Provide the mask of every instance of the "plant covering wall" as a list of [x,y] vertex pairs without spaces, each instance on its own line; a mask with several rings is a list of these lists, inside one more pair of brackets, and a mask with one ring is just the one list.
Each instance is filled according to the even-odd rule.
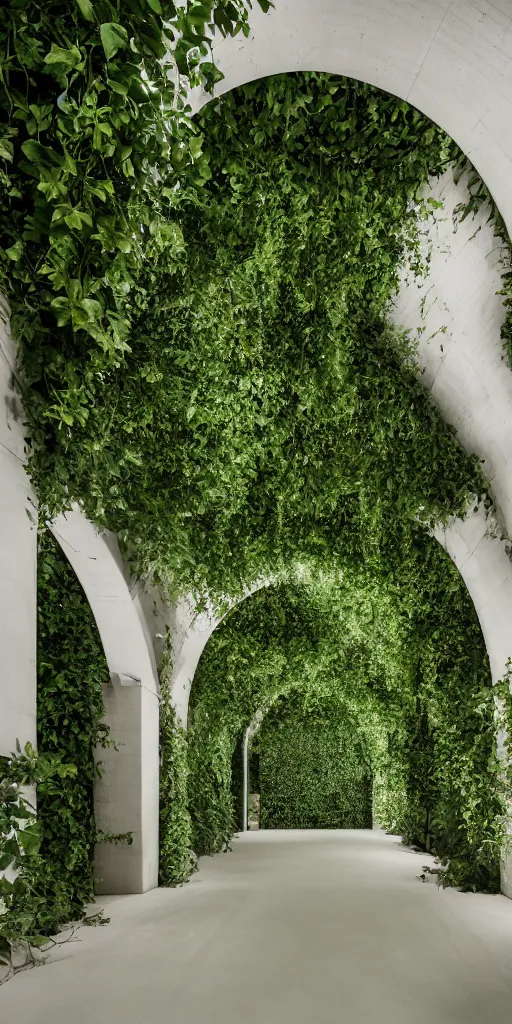
[[[443,881],[482,891],[499,891],[499,850],[502,837],[502,801],[496,756],[494,696],[484,642],[471,600],[457,571],[436,542],[421,533],[406,565],[397,566],[394,574],[360,572],[326,563],[303,565],[289,578],[246,599],[215,631],[202,657],[191,692],[188,795],[196,853],[212,853],[228,845],[238,824],[236,813],[237,778],[232,777],[232,760],[240,736],[259,708],[268,708],[271,722],[280,715],[280,700],[289,701],[291,693],[301,714],[310,708],[313,728],[318,707],[338,708],[330,723],[335,727],[340,713],[352,722],[374,778],[373,811],[377,823],[438,854],[446,870]],[[264,807],[264,771],[260,778]]]
[[[108,743],[108,729],[102,722],[103,709],[102,686],[110,677],[95,621],[80,584],[56,541],[47,529],[39,533],[37,592],[38,616],[37,656],[37,754],[29,746],[10,758],[2,758],[0,821],[0,871],[12,866],[18,877],[0,877],[0,963],[8,964],[12,972],[24,962],[20,958],[20,942],[31,959],[27,946],[40,946],[48,936],[55,936],[64,924],[84,920],[95,891],[94,845],[104,838],[96,828],[94,816],[94,783],[101,765],[96,764],[96,748]],[[37,783],[37,818],[19,786],[32,786]]]
[[268,713],[253,746],[259,762],[260,825],[264,829],[309,829],[336,828],[359,829],[372,827],[372,778],[367,756],[351,715],[340,701],[319,699],[316,694],[290,694],[286,699],[280,698]]
[[247,30],[247,3],[188,4],[182,10],[160,0],[40,5],[20,0],[1,9],[2,74],[0,156],[0,283],[11,301],[13,332],[20,345],[19,379],[32,441],[29,469],[45,518],[78,501],[92,520],[117,532],[133,569],[176,593],[188,590],[220,601],[266,575],[283,580],[297,563],[319,565],[326,579],[349,581],[263,592],[229,617],[207,648],[194,689],[188,766],[172,713],[162,717],[162,785],[177,814],[162,806],[162,879],[179,881],[186,875],[191,838],[198,853],[219,849],[233,834],[230,762],[241,730],[259,706],[294,688],[335,690],[342,678],[372,754],[381,819],[449,858],[451,880],[492,890],[497,886],[497,814],[489,669],[475,614],[458,576],[426,532],[432,523],[465,511],[470,497],[486,491],[477,460],[463,453],[419,382],[409,342],[387,324],[387,313],[405,256],[419,264],[418,223],[431,214],[423,186],[461,156],[445,134],[407,104],[361,83],[315,73],[280,76],[246,86],[210,104],[191,124],[184,108],[186,83],[211,85],[217,76],[203,34],[209,21],[225,31]]
[[38,660],[37,712],[38,750],[41,755],[58,757],[62,764],[73,766],[74,772],[63,779],[56,777],[38,786],[38,816],[42,830],[40,853],[50,867],[49,887],[42,925],[46,934],[54,934],[63,922],[82,918],[85,907],[95,899],[94,846],[98,837],[94,817],[94,784],[101,766],[95,764],[95,749],[108,741],[108,729],[102,722],[103,710],[102,686],[109,683],[109,673],[99,634],[89,604],[73,570],[50,532],[45,530],[39,537],[38,570]]

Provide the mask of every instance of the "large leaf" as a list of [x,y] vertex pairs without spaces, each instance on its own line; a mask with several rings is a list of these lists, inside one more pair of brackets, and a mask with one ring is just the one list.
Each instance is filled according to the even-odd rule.
[[28,139],[22,145],[22,150],[26,157],[34,164],[43,164],[53,166],[60,166],[64,159],[56,152],[52,148],[44,146],[34,139]]
[[79,49],[75,46],[64,48],[53,43],[49,52],[44,59],[45,63],[49,65],[60,65],[66,72],[78,67],[82,64],[82,56]]
[[111,60],[120,49],[127,47],[129,42],[127,30],[122,25],[112,22],[107,22],[100,25],[100,35],[107,60]]
[[87,21],[94,22],[94,12],[91,0],[76,0],[77,5]]

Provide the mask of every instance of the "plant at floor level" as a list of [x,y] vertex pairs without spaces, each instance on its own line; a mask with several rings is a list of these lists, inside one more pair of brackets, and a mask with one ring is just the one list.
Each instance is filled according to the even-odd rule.
[[368,759],[352,713],[344,706],[342,697],[329,699],[295,691],[287,697],[278,699],[266,717],[255,742],[259,756],[260,828],[275,829],[341,828],[354,829],[372,827],[372,782]]
[[76,776],[76,766],[62,763],[59,757],[37,755],[30,743],[26,744],[23,752],[17,742],[17,752],[0,759],[0,913],[0,966],[7,968],[0,980],[6,981],[18,970],[37,962],[37,951],[48,946],[48,936],[44,929],[47,913],[55,914],[55,894],[50,865],[41,853],[42,827],[32,804],[28,799],[24,787],[59,785]]
[[176,712],[171,702],[169,690],[170,658],[166,650],[160,668],[161,701],[160,706],[160,782],[159,881],[162,886],[174,886],[186,882],[197,866],[197,860],[191,845],[192,829],[190,814],[188,808],[188,775],[186,731],[178,724]]

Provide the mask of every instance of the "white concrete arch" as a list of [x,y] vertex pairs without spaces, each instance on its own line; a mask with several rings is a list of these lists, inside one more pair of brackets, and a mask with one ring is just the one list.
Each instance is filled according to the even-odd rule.
[[[205,647],[214,630],[223,620],[230,610],[246,598],[268,584],[268,580],[263,579],[250,585],[240,599],[226,599],[226,609],[222,612],[216,611],[211,603],[198,609],[197,603],[191,595],[186,595],[172,604],[167,604],[158,601],[158,595],[151,594],[155,616],[153,626],[153,636],[159,639],[164,636],[169,636],[171,658],[170,697],[177,714],[178,721],[182,727],[187,728],[190,693],[196,669]],[[147,609],[149,594],[146,590],[144,603],[146,620],[150,620]]]
[[[251,12],[251,35],[213,41],[214,58],[225,76],[215,89],[218,96],[246,82],[274,74],[304,70],[331,72],[365,81],[408,101],[441,126],[470,158],[490,190],[512,234],[512,6],[508,0],[492,3],[484,0],[300,0],[284,0],[265,16],[258,7]],[[447,239],[452,249],[450,259],[437,258],[434,282],[441,299],[447,296],[454,307],[452,315],[454,340],[442,361],[454,369],[450,377],[443,365],[445,385],[442,395],[439,380],[433,392],[448,420],[456,426],[463,442],[476,443],[476,451],[491,462],[488,468],[505,526],[512,537],[512,374],[502,363],[502,347],[499,332],[505,311],[496,293],[500,289],[500,248],[482,212],[475,223],[468,219],[455,235],[446,224],[438,229],[439,250]],[[440,187],[449,213],[466,197],[464,182],[456,187],[446,176]],[[418,327],[419,306],[402,290],[398,311],[407,326]],[[429,364],[427,379],[439,378],[438,351],[434,354],[423,343],[422,360]],[[212,97],[198,89],[191,96],[192,109],[197,113]],[[480,358],[475,358],[475,344],[468,344],[468,327],[481,346]],[[467,251],[466,247],[477,227],[481,233]],[[468,410],[473,422],[469,431],[464,423]],[[492,390],[492,403],[485,402]]]
[[[445,527],[435,529],[435,536],[455,564],[467,588],[476,610],[486,645],[493,681],[497,682],[502,677],[507,660],[512,652],[511,612],[512,606],[512,566],[507,542],[501,537],[495,521],[481,504],[470,509],[465,519],[453,517]],[[186,728],[191,688],[200,659],[208,641],[225,616],[216,616],[212,610],[196,613],[191,599],[183,599],[170,609],[173,662],[171,697],[181,725]],[[262,588],[272,584],[273,580],[264,580],[250,588],[244,596],[230,603],[230,611]]]
[[[512,192],[509,185],[512,175],[512,7],[508,0],[333,0],[276,0],[275,9],[265,16],[255,4],[250,16],[250,37],[216,38],[213,45],[214,59],[226,77],[216,87],[217,95],[256,79],[279,73],[311,70],[345,75],[374,85],[411,103],[445,130],[472,161],[493,194],[512,235]],[[198,90],[193,100],[195,110],[208,101],[209,96]]]
[[105,720],[110,729],[110,737],[119,749],[98,749],[97,756],[103,765],[104,773],[95,785],[95,813],[97,827],[108,834],[133,833],[132,845],[97,844],[95,864],[100,883],[100,891],[106,893],[137,893],[153,888],[158,884],[158,824],[159,814],[158,791],[159,763],[159,686],[154,654],[136,607],[132,599],[116,537],[93,526],[77,507],[50,523],[50,528],[73,568],[82,586],[97,624],[110,673],[111,686],[104,688]]
[[[299,70],[327,71],[367,81],[409,101],[443,127],[468,155],[490,189],[512,234],[512,4],[506,0],[328,0],[276,0],[276,8],[266,17],[255,7],[251,13],[252,34],[215,42],[215,58],[226,77],[217,88],[218,93],[266,75]],[[474,239],[464,235],[469,223],[450,240],[451,256],[444,259],[441,244],[430,281],[436,300],[431,309],[428,329],[420,340],[420,354],[434,398],[464,443],[484,459],[502,523],[512,536],[512,374],[501,362],[500,326],[503,309],[495,294],[499,284],[499,266],[495,240],[483,224]],[[0,453],[3,475],[0,540],[2,572],[0,607],[5,673],[1,686],[3,714],[0,718],[0,752],[11,751],[16,738],[35,741],[36,530],[28,515],[33,497],[24,469],[24,435],[21,409],[9,383],[14,360],[7,333],[3,339],[0,369],[4,413],[1,420]],[[494,678],[499,678],[512,647],[512,596],[511,567],[504,542],[487,536],[484,516],[478,511],[463,524],[455,522],[439,536],[460,569],[477,608],[488,648]],[[214,627],[203,621],[201,640],[185,607],[174,617],[183,641],[176,640],[177,657],[173,694],[183,691],[185,720],[191,680],[201,652]],[[156,693],[147,664],[112,654],[111,671],[148,681],[140,690],[156,706]],[[397,303],[396,320],[415,330],[423,322],[418,305],[421,295],[406,281]],[[135,787],[151,808],[154,831],[155,789],[148,771]],[[443,352],[426,340],[449,317],[451,340]],[[142,710],[146,697],[141,697],[141,718],[155,737],[155,716]],[[140,722],[125,737],[142,746]],[[90,536],[84,542],[82,570],[94,545]],[[128,774],[119,780],[118,794],[132,789]],[[127,603],[125,642],[135,621]],[[210,98],[197,93],[192,99],[196,111]],[[147,766],[153,765],[157,744],[147,754]],[[155,668],[149,647],[148,661]]]
[[[437,528],[434,535],[457,567],[471,597],[480,623],[489,659],[492,678],[495,683],[502,677],[504,668],[512,650],[511,612],[512,606],[512,566],[509,546],[502,537],[493,516],[487,513],[481,504],[470,509],[464,520],[453,517],[446,526]],[[208,641],[225,616],[217,616],[212,612],[194,613],[192,601],[185,601],[174,608],[180,625],[172,634],[176,659],[176,667],[171,695],[181,725],[186,729],[191,689],[199,661]],[[504,851],[501,865],[501,890],[512,899],[512,852]],[[236,607],[257,591],[272,584],[272,579],[266,579],[254,586],[240,599],[231,603],[230,610]],[[244,758],[246,754],[247,730],[244,740]]]

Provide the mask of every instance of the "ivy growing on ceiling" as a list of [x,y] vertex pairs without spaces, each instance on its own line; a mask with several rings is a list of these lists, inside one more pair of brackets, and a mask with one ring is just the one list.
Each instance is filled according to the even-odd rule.
[[[411,522],[419,515],[430,522],[465,507],[468,490],[482,490],[476,460],[467,459],[421,389],[405,340],[386,326],[386,307],[397,286],[400,261],[417,250],[417,206],[429,174],[442,173],[455,153],[448,137],[408,105],[373,88],[325,75],[303,74],[257,82],[210,104],[194,122],[203,162],[201,189],[185,176],[169,207],[165,241],[144,228],[134,267],[122,275],[130,310],[129,351],[96,374],[90,347],[66,324],[37,333],[25,285],[12,322],[21,341],[32,446],[30,470],[45,510],[51,514],[77,499],[92,519],[118,532],[136,569],[174,588],[234,594],[259,573],[281,568],[298,548],[313,552],[351,544],[355,549],[385,553],[405,543]],[[56,415],[55,394],[80,397],[92,376],[98,389],[87,400],[87,414],[67,422]],[[66,344],[61,369],[47,389],[54,361],[54,335]],[[411,436],[422,429],[423,440],[414,447]],[[76,379],[70,391],[66,374]]]
[[[495,697],[482,633],[470,597],[457,571],[435,540],[420,534],[405,563],[396,566],[394,574],[352,570],[329,563],[302,565],[295,575],[246,599],[216,630],[203,653],[192,687],[189,732],[188,794],[196,853],[212,853],[228,846],[237,827],[232,760],[238,740],[258,709],[266,709],[271,720],[281,721],[282,710],[292,700],[292,727],[309,718],[324,756],[330,755],[332,736],[329,729],[315,733],[320,707],[331,704],[331,725],[344,721],[373,775],[373,809],[375,822],[421,848],[435,851],[443,866],[442,881],[471,890],[499,892],[499,856],[503,837],[503,796],[495,747]],[[316,809],[321,814],[323,793],[319,782]]]
[[[372,683],[377,692],[391,671],[399,715],[380,796],[384,817],[416,841],[431,842],[450,863],[451,877],[466,886],[495,887],[497,814],[490,742],[492,723],[488,670],[472,608],[424,528],[466,508],[470,496],[486,491],[477,460],[464,454],[420,385],[408,340],[387,325],[387,311],[405,254],[419,265],[416,217],[429,214],[423,186],[461,156],[444,133],[407,104],[361,83],[313,73],[277,77],[248,85],[211,104],[191,123],[186,110],[187,84],[212,85],[217,77],[203,34],[210,20],[223,32],[247,31],[247,3],[200,4],[76,2],[76,6],[16,1],[0,13],[3,59],[0,275],[11,302],[13,331],[20,344],[20,378],[31,438],[30,472],[46,516],[79,501],[93,521],[117,531],[135,570],[175,592],[190,589],[222,598],[262,575],[279,574],[298,558],[328,558],[353,580],[344,614],[367,604],[368,578],[400,608],[388,622],[409,619],[408,638],[417,660],[401,676],[389,649]],[[228,841],[233,829],[229,766],[238,731],[255,694],[236,705],[237,727],[226,710],[231,696],[220,688],[210,700],[204,667],[194,708],[190,765],[185,765],[183,738],[169,710],[162,733],[164,792],[178,797],[182,817],[162,816],[167,845],[161,866],[164,881],[184,879],[190,867],[190,814],[198,853]],[[457,761],[448,706],[463,684],[462,665],[471,679],[470,696],[458,708],[468,718],[468,743]],[[329,649],[315,640],[309,651],[287,652],[298,676],[322,685],[318,654]],[[276,643],[257,680],[258,699],[275,695],[275,673],[284,672],[283,647]],[[403,733],[406,721],[424,750],[436,753],[418,765]],[[457,777],[478,790],[479,813],[468,812]],[[461,608],[452,634],[446,612],[451,599]],[[213,749],[205,739],[211,715],[217,723]],[[233,636],[232,665],[244,656]],[[188,809],[182,772],[191,772]],[[370,688],[365,707],[381,699]]]

